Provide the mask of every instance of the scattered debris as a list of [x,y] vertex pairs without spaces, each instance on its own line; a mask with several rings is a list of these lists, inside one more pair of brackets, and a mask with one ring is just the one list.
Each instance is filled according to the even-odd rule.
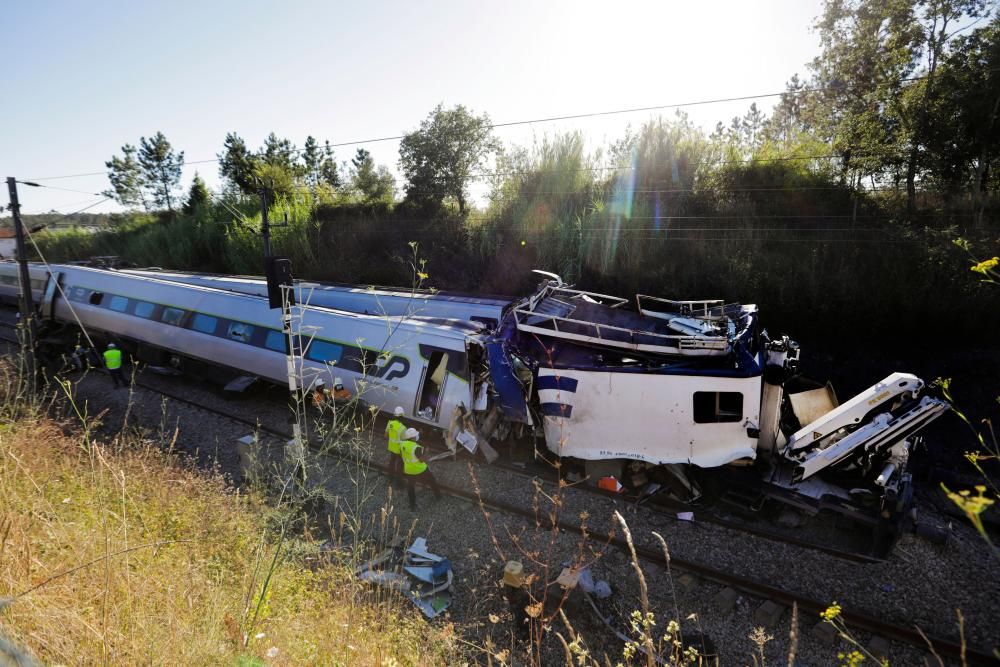
[[566,589],[572,589],[576,588],[580,577],[580,570],[567,567],[562,570],[556,581],[559,585]]
[[599,478],[597,488],[615,493],[620,493],[624,490],[622,484],[613,476],[607,476]]
[[235,378],[225,385],[224,392],[242,393],[257,381],[258,377],[254,376],[242,375]]
[[402,552],[397,548],[384,549],[379,555],[355,569],[357,576],[364,581],[402,593],[409,598],[428,619],[435,618],[451,604],[451,587],[453,580],[453,570],[448,558],[428,552],[425,538],[417,537],[409,548]]

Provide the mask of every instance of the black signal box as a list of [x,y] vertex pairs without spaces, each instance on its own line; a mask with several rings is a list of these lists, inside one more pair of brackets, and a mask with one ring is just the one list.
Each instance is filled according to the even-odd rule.
[[[265,271],[269,304],[269,308],[273,309],[282,308],[282,286],[292,287],[293,283],[291,261],[287,257],[271,256],[265,258]],[[294,293],[289,291],[289,305],[294,305]]]

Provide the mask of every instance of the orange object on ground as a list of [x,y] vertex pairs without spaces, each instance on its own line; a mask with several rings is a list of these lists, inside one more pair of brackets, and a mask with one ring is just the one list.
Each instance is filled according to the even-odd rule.
[[597,485],[600,489],[616,493],[620,493],[623,489],[621,483],[613,476],[607,476],[599,479]]

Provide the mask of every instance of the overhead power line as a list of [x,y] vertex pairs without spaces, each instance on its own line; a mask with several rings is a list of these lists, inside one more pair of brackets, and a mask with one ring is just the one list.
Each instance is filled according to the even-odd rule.
[[[789,95],[790,96],[835,90],[848,90],[847,86],[825,86],[817,87],[720,98],[619,109],[525,119],[491,124],[491,129],[497,129],[541,123],[629,114],[723,103],[744,101]],[[342,147],[402,140],[406,134],[401,134],[364,139],[330,143],[330,147]],[[106,170],[74,174],[54,176],[34,177],[33,181],[78,178],[107,174]],[[196,164],[219,163],[218,157],[207,159],[185,161],[185,165]],[[899,83],[910,83],[929,78],[925,75],[901,79]],[[299,153],[303,152],[305,148],[298,148],[290,152]]]

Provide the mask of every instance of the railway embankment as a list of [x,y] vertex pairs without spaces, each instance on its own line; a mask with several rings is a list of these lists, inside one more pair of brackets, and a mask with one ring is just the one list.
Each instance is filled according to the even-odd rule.
[[[300,532],[281,532],[288,518],[281,508],[257,493],[235,492],[218,471],[191,465],[191,459],[168,453],[169,444],[157,438],[153,429],[85,430],[68,405],[52,406],[45,413],[24,407],[5,364],[0,370],[0,637],[0,664],[160,664],[379,664],[395,658],[400,664],[441,665],[464,659],[444,626],[426,627],[399,599],[375,597],[355,580],[347,562],[321,560],[318,540]],[[88,401],[90,423],[118,418],[113,401],[103,406]]]
[[[905,536],[886,562],[861,564],[706,523],[685,523],[647,508],[513,475],[509,471],[462,459],[431,463],[441,483],[531,511],[530,516],[509,514],[466,499],[447,497],[435,503],[426,489],[418,490],[418,511],[412,512],[382,476],[360,462],[370,454],[377,464],[384,451],[380,427],[369,423],[363,436],[367,449],[353,459],[316,458],[310,479],[326,496],[327,525],[343,539],[344,526],[371,542],[395,535],[426,537],[433,551],[449,556],[455,571],[454,599],[443,622],[453,622],[466,642],[503,651],[511,642],[511,613],[499,583],[505,559],[520,559],[550,583],[566,563],[587,563],[594,578],[610,582],[613,593],[608,600],[596,600],[597,612],[571,594],[564,600],[572,623],[600,647],[621,645],[597,613],[626,626],[628,617],[640,606],[637,580],[628,555],[600,538],[614,529],[613,511],[623,514],[639,547],[660,550],[652,532],[665,536],[674,561],[692,562],[811,599],[825,600],[907,628],[918,624],[926,633],[959,641],[955,609],[962,609],[968,645],[982,649],[1000,643],[994,621],[1000,613],[997,568],[972,530],[955,521],[949,545],[937,545]],[[235,441],[253,430],[246,421],[257,421],[272,434],[262,433],[260,455],[270,465],[280,460],[284,442],[276,435],[288,430],[286,405],[268,394],[231,399],[191,381],[146,373],[133,391],[112,391],[108,377],[92,372],[74,385],[78,403],[87,405],[89,414],[101,414],[102,428],[111,435],[129,424],[153,430],[161,440],[238,481],[240,474]],[[660,563],[644,562],[652,605],[662,622],[679,617],[685,633],[709,638],[708,651],[717,651],[724,664],[747,659],[758,650],[750,636],[758,625],[765,628],[764,656],[771,662],[787,657],[792,621],[791,609],[728,583],[675,568],[669,572]],[[803,612],[796,619],[799,664],[825,664],[851,646],[826,634],[817,616]],[[927,650],[895,640],[886,649],[893,664],[918,664]],[[550,636],[543,648],[551,658],[560,655],[558,644]],[[565,526],[585,518],[588,537]],[[878,639],[858,630],[858,641],[880,646]],[[563,529],[551,528],[547,519],[555,515],[563,521]],[[187,403],[165,398],[157,389],[186,398]],[[945,525],[948,517],[932,517]]]

